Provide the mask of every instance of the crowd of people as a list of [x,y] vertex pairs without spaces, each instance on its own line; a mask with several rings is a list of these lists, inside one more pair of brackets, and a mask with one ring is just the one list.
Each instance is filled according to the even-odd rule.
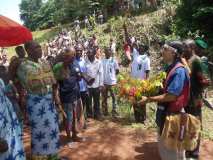
[[47,53],[43,55],[41,46],[37,42],[33,41],[28,42],[21,46],[15,48],[17,55],[12,57],[9,66],[3,65],[1,67],[1,107],[0,117],[1,123],[1,139],[0,148],[1,152],[0,157],[4,159],[10,158],[15,159],[25,159],[22,141],[23,125],[29,125],[31,129],[31,137],[32,159],[57,159],[57,154],[60,146],[59,135],[59,130],[60,126],[65,129],[68,139],[73,142],[78,141],[82,141],[82,138],[78,136],[78,133],[87,128],[86,121],[88,118],[101,119],[102,115],[100,100],[101,92],[103,95],[104,115],[109,115],[107,101],[109,91],[113,100],[113,105],[112,116],[118,116],[116,101],[112,86],[117,84],[116,76],[119,72],[119,67],[116,58],[112,54],[114,48],[109,46],[104,49],[105,53],[105,57],[101,56],[101,51],[97,43],[95,35],[89,40],[87,45],[81,41],[72,42],[65,32],[63,32],[48,44]]
[[[69,142],[83,142],[83,138],[77,134],[87,128],[87,122],[90,117],[97,120],[102,120],[103,116],[109,116],[109,111],[108,98],[112,97],[112,109],[111,114],[114,118],[119,117],[118,107],[115,93],[113,88],[117,85],[117,76],[120,71],[120,66],[116,56],[116,42],[112,37],[109,44],[103,49],[99,47],[97,39],[95,35],[90,39],[76,40],[71,39],[69,33],[64,31],[57,36],[53,41],[48,42],[43,53],[40,44],[35,41],[26,42],[23,47],[22,45],[15,48],[17,55],[12,57],[9,65],[1,65],[0,68],[0,153],[0,160],[24,160],[25,158],[22,135],[24,126],[28,124],[31,129],[31,156],[32,160],[52,160],[63,159],[58,156],[60,145],[60,140],[59,135],[61,130],[65,129]],[[167,42],[161,45],[161,54],[165,64],[164,68],[167,73],[167,77],[162,91],[158,96],[150,97],[143,97],[139,102],[133,102],[134,113],[136,122],[145,124],[146,116],[146,103],[153,102],[158,102],[156,121],[159,131],[159,138],[162,133],[165,124],[164,123],[167,115],[178,114],[185,112],[193,115],[197,117],[201,120],[202,100],[202,92],[209,82],[203,70],[202,61],[200,57],[203,56],[203,50],[208,47],[205,42],[200,39],[191,40]],[[130,38],[126,35],[126,40],[124,46],[124,52],[130,64],[131,71],[130,75],[134,78],[144,80],[149,78],[151,61],[149,55],[149,46],[141,44],[134,38]],[[173,160],[189,158],[198,158],[200,145],[200,136],[197,145],[194,151],[176,150],[172,150],[165,147],[160,138],[159,140],[159,154],[163,160]]]
[[0,65],[3,66],[9,67],[7,66],[9,66],[9,62],[7,56],[7,50],[5,48],[1,48],[0,53]]

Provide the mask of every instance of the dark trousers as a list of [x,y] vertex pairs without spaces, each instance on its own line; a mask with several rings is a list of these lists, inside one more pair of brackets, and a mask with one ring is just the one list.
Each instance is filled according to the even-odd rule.
[[135,121],[139,123],[144,123],[146,119],[146,105],[141,106],[143,105],[137,106],[139,105],[135,105],[133,106],[134,112]]
[[90,108],[93,108],[94,114],[94,118],[98,118],[96,117],[100,116],[101,112],[100,114],[100,89],[98,88],[89,88],[89,102]]
[[102,93],[103,98],[102,96],[103,100],[102,98],[102,106],[104,114],[108,114],[108,106],[107,102],[108,98],[108,92],[109,92],[112,98],[112,107],[113,111],[116,111],[116,101],[115,94],[113,90],[113,86],[109,85],[105,85],[104,88],[103,92]]
[[[197,107],[195,107],[189,106],[185,108],[186,113],[188,113],[198,118],[198,120],[199,118],[202,124],[202,110],[201,106]],[[201,139],[201,135],[199,135],[198,140],[198,144],[196,148],[192,151],[186,151],[186,157],[189,158],[198,158],[200,153],[200,147]]]
[[90,105],[89,92],[87,91],[79,93],[81,94],[82,105],[83,103],[84,114],[85,118],[92,117],[92,107]]

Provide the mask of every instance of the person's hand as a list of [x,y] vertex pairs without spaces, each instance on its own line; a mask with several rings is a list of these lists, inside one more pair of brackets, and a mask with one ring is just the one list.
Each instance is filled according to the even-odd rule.
[[182,63],[186,66],[188,66],[187,60],[186,59],[182,57],[181,60]]
[[15,98],[18,102],[19,98],[19,94],[17,92],[15,95]]
[[104,86],[100,86],[99,89],[102,93],[103,92],[105,88]]
[[56,105],[60,105],[61,103],[60,99],[58,95],[56,95],[54,96],[54,100],[56,104]]
[[145,105],[148,101],[148,97],[144,96],[143,95],[140,101],[139,100],[137,104],[141,105]]
[[87,83],[89,83],[87,84],[91,86],[95,81],[95,78],[91,78]]
[[7,151],[8,149],[8,145],[7,141],[1,138],[0,139],[0,153],[3,153]]
[[138,107],[138,101],[136,99],[132,99],[132,101],[131,101],[133,106],[136,107]]
[[134,106],[132,107],[137,106],[137,102],[136,98],[132,96],[133,97],[129,97],[129,102]]

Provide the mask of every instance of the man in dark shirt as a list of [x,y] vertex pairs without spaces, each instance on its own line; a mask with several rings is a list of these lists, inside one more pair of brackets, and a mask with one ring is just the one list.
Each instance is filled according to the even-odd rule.
[[59,83],[60,89],[59,87],[60,98],[63,104],[64,103],[70,103],[74,102],[79,99],[80,93],[78,82],[78,76],[79,68],[77,64],[72,62],[69,66],[67,66],[69,71],[67,78],[64,79],[59,81]]
[[54,73],[59,85],[59,94],[60,100],[65,111],[67,117],[66,122],[66,129],[67,137],[71,138],[71,134],[70,134],[72,131],[72,139],[73,141],[77,141],[81,140],[77,135],[77,131],[81,128],[83,127],[83,122],[84,124],[83,117],[83,112],[82,105],[80,97],[80,91],[78,81],[79,83],[80,75],[80,70],[78,64],[74,62],[75,56],[75,51],[72,49],[66,49],[64,53],[62,55],[62,62],[57,63],[53,68]]
[[[207,44],[203,41],[198,39],[199,40],[193,40],[189,39],[189,40],[184,41],[185,50],[184,51],[184,56],[188,63],[190,74],[191,87],[190,94],[190,99],[188,107],[185,108],[186,112],[195,116],[200,119],[201,123],[202,121],[202,103],[204,89],[209,85],[209,81],[207,76],[205,74],[200,56],[204,55],[203,54],[203,50],[207,48]],[[186,152],[186,157],[189,158],[199,158],[200,150],[200,141],[201,135],[198,140],[198,144],[195,150]]]

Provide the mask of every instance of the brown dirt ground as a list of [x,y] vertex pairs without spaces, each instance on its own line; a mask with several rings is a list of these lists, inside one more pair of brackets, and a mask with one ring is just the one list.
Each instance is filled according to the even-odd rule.
[[[157,149],[156,134],[153,130],[136,129],[127,127],[124,127],[117,123],[107,120],[101,122],[90,120],[88,124],[88,128],[82,133],[80,135],[86,139],[85,142],[78,143],[74,144],[72,148],[69,148],[67,144],[67,140],[64,132],[62,132],[61,137],[62,146],[60,151],[60,155],[67,158],[69,160],[160,160]],[[202,143],[201,156],[200,160],[213,160],[213,141],[204,140]],[[29,129],[25,129],[24,139],[24,143],[29,156],[30,148],[30,135]]]

